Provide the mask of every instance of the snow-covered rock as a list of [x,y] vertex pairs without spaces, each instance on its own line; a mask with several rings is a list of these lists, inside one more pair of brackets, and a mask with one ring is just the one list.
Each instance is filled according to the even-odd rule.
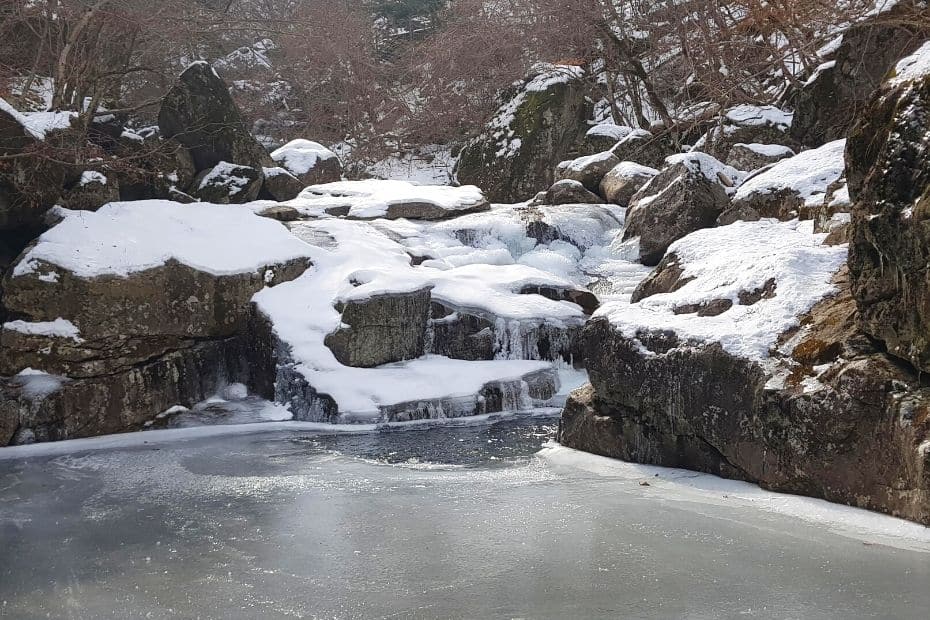
[[790,147],[777,144],[735,143],[727,155],[726,164],[739,170],[751,172],[795,155],[795,153]]
[[304,139],[295,139],[272,152],[271,157],[279,166],[285,169],[298,178],[305,186],[335,182],[339,181],[342,176],[342,165],[337,155],[332,151],[319,143]]
[[796,156],[784,159],[746,180],[737,190],[733,198],[731,210],[740,212],[745,219],[748,213],[754,213],[756,217],[774,217],[785,220],[799,216],[799,209],[816,207],[823,203],[831,186],[842,177],[845,167],[844,156],[845,140],[837,140],[819,148],[801,152]]
[[606,201],[624,207],[628,206],[633,196],[654,177],[660,172],[656,169],[631,162],[621,162],[609,171],[602,179],[599,186],[599,193]]
[[504,96],[510,97],[499,108],[482,133],[462,149],[455,174],[460,183],[478,185],[493,202],[511,203],[529,199],[552,184],[554,167],[565,158],[583,135],[586,106],[583,79],[584,71],[580,66],[544,65],[535,68],[531,74]]
[[304,189],[297,200],[287,203],[308,216],[320,217],[329,216],[347,217],[353,219],[400,218],[438,220],[473,212],[484,211],[490,208],[481,190],[474,186],[451,187],[447,186],[418,186],[404,181],[371,179],[360,181],[344,181],[310,186]]
[[657,265],[668,247],[675,241],[694,231],[714,225],[720,215],[729,204],[729,194],[743,177],[742,173],[703,153],[692,152],[668,157],[665,162],[666,167],[635,194],[631,199],[624,239],[628,240],[639,239],[638,259],[645,265]]
[[557,166],[556,175],[560,180],[575,180],[591,191],[597,191],[601,181],[608,172],[621,162],[610,150],[600,153],[562,162]]
[[216,204],[244,203],[254,201],[258,196],[264,180],[262,170],[242,165],[221,161],[217,165],[202,171],[194,178],[190,189],[191,195],[204,202]]
[[563,179],[553,184],[542,196],[539,204],[557,205],[574,204],[601,204],[604,202],[602,198],[590,191],[579,181],[572,179]]

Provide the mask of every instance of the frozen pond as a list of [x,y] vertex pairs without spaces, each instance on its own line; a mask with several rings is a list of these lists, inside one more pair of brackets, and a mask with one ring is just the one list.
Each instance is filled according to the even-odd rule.
[[321,435],[300,429],[165,441],[164,433],[146,444],[94,449],[103,443],[85,442],[76,453],[42,455],[42,449],[0,451],[0,617],[23,618],[310,618],[431,617],[544,618],[711,618],[744,616],[774,618],[927,617],[930,606],[930,535],[926,528],[825,503],[764,493],[756,488],[683,472],[619,464],[553,447],[536,454],[555,432],[557,418],[518,418],[485,426],[437,427],[419,431]]

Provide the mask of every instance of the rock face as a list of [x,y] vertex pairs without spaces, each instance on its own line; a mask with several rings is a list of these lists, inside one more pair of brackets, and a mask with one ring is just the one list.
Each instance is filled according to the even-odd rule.
[[[564,411],[559,436],[562,444],[603,455],[657,465],[686,468],[758,483],[768,489],[814,496],[888,513],[930,524],[930,422],[916,376],[848,329],[855,306],[847,292],[819,304],[803,321],[806,327],[794,349],[793,359],[778,362],[794,369],[782,386],[772,383],[771,371],[754,362],[728,354],[719,344],[686,345],[670,332],[652,331],[627,339],[604,319],[591,320],[584,332],[587,367],[592,384],[573,393]],[[816,378],[816,388],[801,379],[814,366],[835,361],[841,354],[842,360]]]
[[[928,285],[928,262],[930,258],[930,234],[926,228],[930,214],[930,161],[927,157],[930,139],[930,68],[908,70],[912,65],[903,61],[897,67],[896,76],[886,83],[851,131],[847,146],[848,173],[850,196],[854,202],[850,249],[850,265],[854,293],[858,302],[863,329],[873,337],[884,343],[890,353],[911,363],[924,372],[930,369],[930,289]],[[930,54],[930,45],[924,45],[921,51]]]
[[197,169],[201,171],[215,166],[221,162],[228,162],[260,169],[264,166],[273,166],[270,158],[250,133],[230,95],[226,85],[207,62],[194,62],[182,73],[177,84],[170,90],[163,100],[158,119],[162,135],[166,138],[174,138],[189,149]]
[[667,167],[632,197],[624,239],[639,238],[639,260],[645,265],[656,265],[673,242],[696,230],[714,226],[718,217],[729,204],[728,187],[732,187],[740,176],[738,172],[705,154],[694,153],[667,158]]
[[587,107],[581,77],[584,73],[579,67],[565,66],[552,66],[526,80],[504,105],[500,108],[483,133],[462,150],[456,171],[459,183],[478,185],[492,202],[511,203],[527,199],[551,185],[555,166],[564,159],[581,139]]
[[[193,207],[158,201],[151,203],[115,203],[95,213],[70,215],[31,246],[3,281],[3,309],[7,319],[0,330],[0,376],[10,377],[2,388],[9,398],[0,409],[5,424],[40,439],[63,439],[131,429],[176,403],[191,406],[228,381],[258,386],[270,397],[268,369],[251,362],[249,352],[256,342],[249,338],[253,295],[265,287],[296,278],[309,267],[302,244],[289,237],[281,225],[240,210],[202,205]],[[191,229],[198,243],[227,242],[241,255],[232,261],[219,255],[205,258],[182,235]],[[111,229],[120,230],[135,248],[113,254],[112,240],[100,238]],[[159,236],[166,225],[173,226],[178,234]],[[87,263],[71,260],[77,253],[71,246],[77,247]],[[165,252],[179,252],[183,259],[162,257]],[[115,259],[128,261],[124,270]],[[57,377],[68,377],[46,388]],[[251,237],[257,247],[247,248]]]
[[926,8],[920,9],[920,0],[903,0],[890,9],[851,26],[844,34],[834,60],[824,64],[798,93],[795,103],[795,117],[791,132],[792,136],[803,145],[813,147],[844,137],[858,113],[867,105],[872,96],[896,61],[916,49],[930,33],[930,29],[926,17]]

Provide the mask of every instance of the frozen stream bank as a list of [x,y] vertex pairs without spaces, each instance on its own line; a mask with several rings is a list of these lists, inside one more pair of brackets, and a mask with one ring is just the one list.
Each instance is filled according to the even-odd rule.
[[522,417],[492,425],[433,428],[423,431],[320,435],[302,431],[231,435],[61,454],[20,451],[0,460],[0,617],[153,618],[328,617],[560,617],[713,618],[745,615],[776,618],[925,617],[930,604],[930,530],[909,523],[817,502],[764,493],[755,488],[696,474],[615,463],[554,447],[535,455],[554,433],[557,419]]

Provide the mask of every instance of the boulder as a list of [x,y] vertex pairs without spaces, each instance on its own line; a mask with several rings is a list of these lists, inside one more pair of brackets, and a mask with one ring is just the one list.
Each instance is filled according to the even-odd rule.
[[879,349],[857,329],[856,306],[842,268],[845,249],[822,246],[817,238],[792,224],[766,221],[700,231],[676,244],[649,282],[640,287],[636,303],[608,302],[585,327],[582,339],[590,385],[573,393],[563,413],[558,440],[565,446],[648,464],[692,469],[756,483],[773,490],[815,496],[930,524],[930,418],[923,414],[930,405],[930,390],[922,389],[917,374]]
[[291,200],[297,197],[305,186],[298,178],[283,168],[279,167],[263,168],[264,181],[259,197],[280,202]]
[[132,164],[115,169],[108,177],[115,176],[120,192],[120,199],[126,201],[132,200],[165,199],[181,201],[177,198],[187,192],[190,188],[197,171],[191,154],[181,143],[174,139],[165,139],[155,136],[142,142],[134,141],[122,142],[117,151],[117,157]]
[[190,65],[180,76],[178,81],[164,97],[159,113],[158,124],[163,137],[176,139],[189,150],[198,171],[212,168],[221,162],[227,162],[260,170],[263,166],[274,167],[271,159],[251,134],[229,93],[227,86],[208,63],[199,61]]
[[658,174],[658,170],[637,164],[633,162],[621,162],[609,171],[602,179],[599,186],[599,193],[606,201],[624,207],[628,206],[633,196],[654,177]]
[[[705,133],[696,143],[694,148],[722,160],[726,159],[732,148],[737,144],[755,143],[770,144],[786,144],[792,142],[788,132],[792,124],[792,114],[773,106],[739,105],[724,111],[718,123]],[[736,167],[742,170],[747,169]]]
[[591,155],[606,151],[611,149],[620,141],[636,131],[634,128],[616,125],[611,122],[605,122],[591,127],[586,133],[583,140],[582,149],[586,155]]
[[930,288],[928,284],[928,266],[930,262],[930,233],[926,224],[930,216],[930,161],[927,157],[930,129],[930,48],[929,41],[912,56],[898,63],[891,77],[859,117],[850,133],[846,151],[849,193],[853,203],[850,249],[850,265],[854,294],[858,303],[863,330],[886,346],[890,354],[908,361],[923,372],[930,370]]
[[67,209],[78,210],[95,211],[105,204],[121,200],[118,178],[114,175],[108,175],[102,172],[93,170],[86,170],[81,173],[79,180],[69,188],[65,189],[59,201],[59,205]]
[[[6,319],[0,330],[0,376],[13,377],[38,370],[53,376],[68,377],[59,395],[43,399],[29,398],[29,390],[14,390],[9,411],[16,411],[17,427],[44,427],[43,436],[56,439],[134,429],[145,416],[153,416],[183,398],[182,405],[202,396],[225,366],[216,362],[232,354],[238,361],[251,340],[240,338],[251,331],[251,298],[260,289],[296,278],[308,268],[308,247],[294,238],[280,225],[241,208],[206,205],[186,206],[166,201],[107,204],[95,213],[63,213],[64,219],[28,248],[3,280],[3,307]],[[131,397],[137,399],[121,418],[119,408]],[[98,409],[87,404],[114,400]],[[177,375],[197,370],[203,377]],[[118,241],[114,242],[113,231],[119,231]]]
[[554,167],[573,150],[583,135],[587,107],[582,68],[573,66],[548,66],[526,79],[514,90],[508,91],[506,102],[500,107],[483,132],[462,149],[456,168],[458,182],[480,186],[492,202],[511,203],[525,200],[552,184]]
[[258,196],[264,180],[262,170],[246,166],[233,164],[226,162],[220,162],[216,166],[202,171],[193,180],[190,191],[192,196],[202,201],[217,204],[244,203],[254,201]]
[[570,179],[566,179],[555,182],[544,195],[540,204],[556,205],[575,204],[602,204],[605,202],[599,196],[586,189],[584,185],[578,181]]
[[343,167],[337,155],[326,147],[316,142],[303,139],[295,139],[272,152],[271,157],[280,167],[285,169],[298,179],[304,186],[322,184],[340,181],[342,177]]
[[754,219],[762,217],[786,220],[794,218],[817,207],[823,203],[832,185],[840,179],[844,172],[844,140],[838,140],[814,149],[804,151],[797,155],[783,160],[749,177],[736,191],[730,207],[721,219],[721,224],[741,218],[740,214],[749,215]]
[[639,261],[647,265],[657,265],[670,245],[675,241],[696,230],[714,226],[718,217],[729,204],[728,192],[742,178],[742,174],[708,155],[701,153],[688,153],[667,158],[665,168],[633,196],[630,205],[624,239],[639,238]]
[[601,181],[608,172],[621,162],[610,150],[600,153],[582,157],[572,160],[560,162],[556,170],[556,177],[561,180],[575,180],[591,191],[597,191]]
[[873,94],[898,60],[915,50],[930,34],[930,25],[926,5],[919,0],[903,0],[892,4],[891,9],[875,13],[847,29],[833,59],[820,66],[797,93],[794,101],[795,115],[791,133],[792,137],[805,146],[814,147],[845,137],[858,112],[867,106]]
[[610,149],[619,161],[629,161],[652,168],[661,168],[666,158],[677,153],[678,149],[666,137],[654,135],[648,131],[640,129],[636,129],[623,138]]
[[795,155],[795,153],[790,147],[778,144],[736,143],[730,149],[726,157],[726,164],[742,171],[754,171]]
[[338,361],[345,366],[370,367],[417,358],[423,355],[426,331],[430,310],[430,287],[425,287],[408,293],[391,293],[341,304],[341,321],[343,326],[326,337],[325,342]]

